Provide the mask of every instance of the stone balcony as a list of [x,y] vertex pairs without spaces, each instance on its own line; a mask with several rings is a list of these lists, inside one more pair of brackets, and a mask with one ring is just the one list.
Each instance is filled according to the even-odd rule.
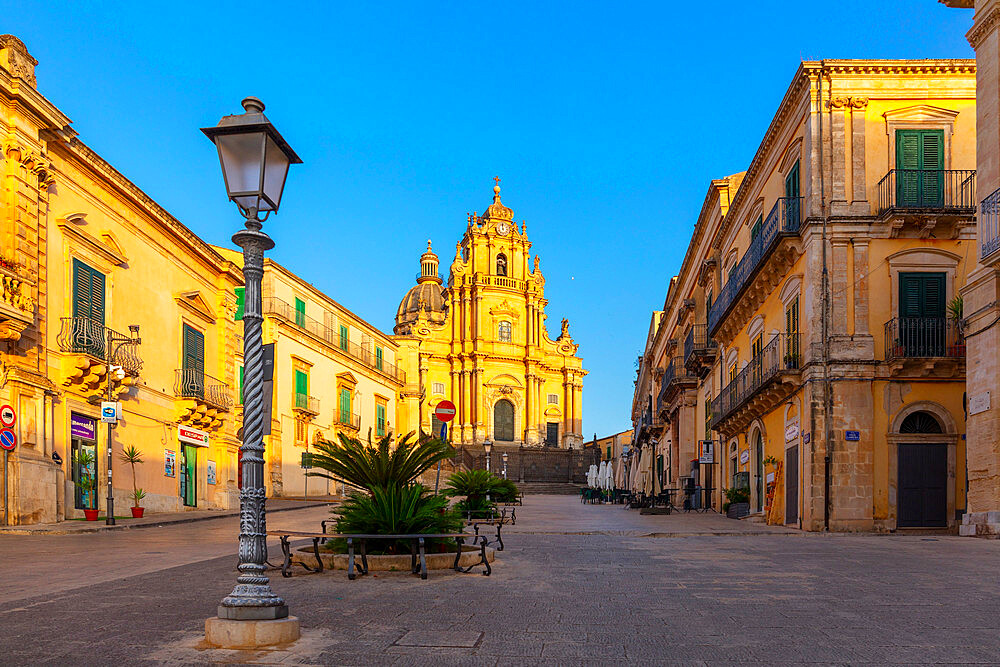
[[61,382],[64,387],[74,387],[83,392],[106,395],[109,369],[112,373],[111,378],[113,395],[119,400],[126,398],[130,389],[140,383],[139,375],[142,367],[142,361],[138,354],[138,344],[128,342],[112,345],[113,359],[107,359],[107,349],[109,335],[115,341],[128,340],[125,336],[88,317],[62,317],[60,332],[57,339],[62,356],[62,377]]
[[35,315],[35,301],[31,295],[33,284],[16,275],[16,268],[12,265],[1,265],[0,270],[0,324],[0,340],[15,342],[20,339],[21,333],[29,326],[34,323]]
[[234,402],[230,386],[226,383],[205,374],[198,369],[175,369],[175,395],[180,399],[177,403],[178,421],[196,428],[207,430],[217,430],[224,422],[224,417],[232,408]]

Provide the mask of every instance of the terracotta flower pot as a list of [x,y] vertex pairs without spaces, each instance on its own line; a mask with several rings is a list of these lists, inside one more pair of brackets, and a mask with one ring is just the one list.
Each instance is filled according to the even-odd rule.
[[83,509],[87,521],[97,521],[99,516],[99,509]]
[[144,509],[143,507],[130,507],[133,518],[143,518]]

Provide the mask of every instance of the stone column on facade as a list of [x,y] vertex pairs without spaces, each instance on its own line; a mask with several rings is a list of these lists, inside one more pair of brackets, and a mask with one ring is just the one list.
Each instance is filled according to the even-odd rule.
[[466,360],[462,359],[462,368],[460,371],[460,379],[461,415],[462,423],[461,427],[463,443],[472,441],[470,427],[472,423],[471,412],[471,408],[469,372],[465,367]]
[[583,385],[577,383],[573,389],[573,420],[575,431],[580,437],[581,443],[583,439]]
[[847,213],[846,171],[847,163],[845,140],[845,126],[846,114],[850,101],[850,97],[833,96],[830,102],[830,124],[829,131],[832,151],[829,158],[831,174],[831,214],[840,215]]
[[868,287],[869,283],[868,272],[868,248],[869,244],[867,239],[854,239],[854,270],[853,274],[854,286],[854,336],[866,336],[870,334],[869,321],[869,296]]
[[524,428],[522,437],[524,442],[530,444],[531,436],[535,421],[534,417],[535,401],[533,395],[533,390],[534,374],[530,369],[525,377],[526,381],[525,388],[525,408],[524,413],[525,417]]
[[851,210],[854,215],[868,215],[871,211],[867,201],[866,180],[866,123],[865,112],[868,102],[868,97],[851,97],[851,145],[852,201]]
[[834,337],[847,334],[847,323],[849,315],[847,311],[848,258],[848,239],[834,239],[831,241],[830,282],[831,289],[830,294],[830,332]]

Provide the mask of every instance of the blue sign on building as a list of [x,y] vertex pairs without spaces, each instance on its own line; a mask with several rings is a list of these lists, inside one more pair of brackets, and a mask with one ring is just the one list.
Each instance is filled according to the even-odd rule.
[[847,430],[849,431],[845,431],[845,441],[860,441],[860,431],[853,431]]

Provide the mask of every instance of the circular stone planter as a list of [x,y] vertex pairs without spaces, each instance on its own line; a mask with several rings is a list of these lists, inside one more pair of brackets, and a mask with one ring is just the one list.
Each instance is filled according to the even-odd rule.
[[[396,555],[367,555],[369,571],[386,571],[409,572],[411,565],[411,557],[408,553]],[[446,570],[454,568],[455,552],[426,553],[427,570]],[[324,569],[337,570],[348,570],[348,554],[325,552],[320,550],[320,556],[323,562]],[[480,548],[465,544],[459,563],[460,567],[467,567],[480,562]],[[311,546],[292,550],[292,563],[303,563],[315,567],[315,555]],[[487,547],[486,556],[491,563],[495,561],[495,549]],[[355,565],[359,567],[361,558],[360,552],[355,550]]]

